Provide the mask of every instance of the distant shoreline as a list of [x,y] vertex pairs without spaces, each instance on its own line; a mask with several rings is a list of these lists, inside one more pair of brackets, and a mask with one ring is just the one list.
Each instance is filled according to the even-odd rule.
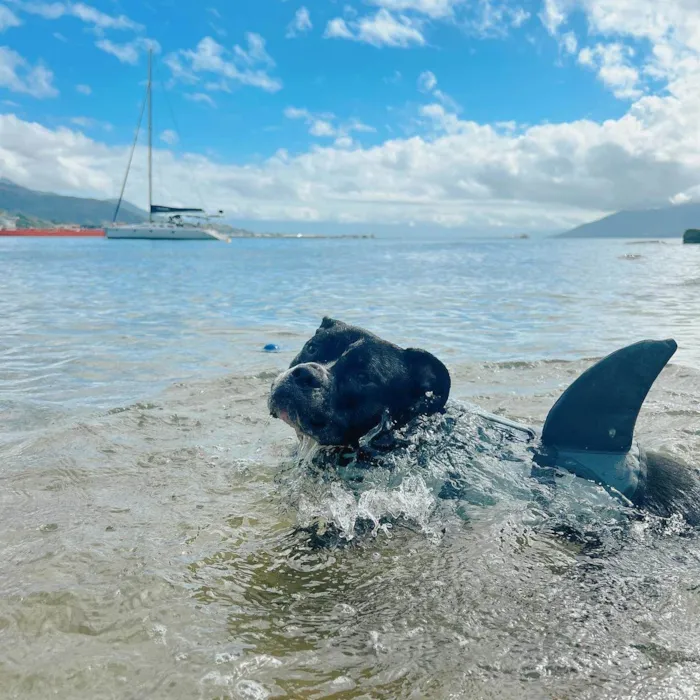
[[[96,237],[101,238],[105,237],[105,229],[70,229],[58,227],[57,228],[35,229],[0,229],[0,237],[41,237],[45,238],[76,237]],[[343,234],[339,235],[315,234],[257,233],[239,230],[232,232],[220,232],[229,238],[234,239],[353,239],[375,239],[375,234]]]
[[341,234],[337,235],[323,234],[305,234],[299,233],[295,234],[289,233],[252,233],[254,232],[236,233],[225,232],[223,233],[231,238],[264,238],[287,239],[374,239],[377,237],[373,234]]

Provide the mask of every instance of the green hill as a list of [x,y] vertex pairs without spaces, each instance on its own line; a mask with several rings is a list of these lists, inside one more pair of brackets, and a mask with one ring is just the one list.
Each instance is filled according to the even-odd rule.
[[[75,224],[98,227],[111,223],[116,205],[116,201],[71,197],[31,190],[20,186],[6,179],[0,178],[0,209],[15,215],[22,215],[30,220],[34,219],[46,221],[56,224]],[[147,213],[124,201],[120,209],[119,222],[138,223],[147,220]]]
[[566,238],[680,238],[688,228],[700,228],[700,203],[688,203],[672,206],[661,207],[652,209],[621,211],[598,220],[577,227],[558,236]]

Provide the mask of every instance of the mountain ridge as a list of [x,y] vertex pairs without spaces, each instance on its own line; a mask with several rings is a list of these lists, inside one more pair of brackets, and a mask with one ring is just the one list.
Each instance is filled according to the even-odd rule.
[[[55,224],[76,224],[86,227],[99,227],[112,222],[117,200],[103,200],[59,195],[54,193],[38,191],[23,187],[5,178],[0,178],[0,209],[12,215],[45,221]],[[148,218],[147,213],[130,203],[123,201],[120,210],[119,221],[132,224],[143,222]]]
[[700,227],[700,203],[687,203],[647,209],[623,210],[589,223],[583,224],[563,233],[555,234],[555,238],[680,238],[687,229]]

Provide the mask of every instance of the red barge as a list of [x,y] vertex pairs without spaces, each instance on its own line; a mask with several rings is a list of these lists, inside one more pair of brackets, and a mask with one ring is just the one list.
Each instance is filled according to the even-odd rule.
[[103,229],[64,229],[58,228],[56,229],[32,229],[0,230],[0,236],[27,237],[104,237],[105,233]]

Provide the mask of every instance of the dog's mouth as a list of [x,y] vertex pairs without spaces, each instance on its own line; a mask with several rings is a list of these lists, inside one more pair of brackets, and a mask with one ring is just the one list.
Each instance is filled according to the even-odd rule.
[[284,409],[273,407],[270,408],[270,415],[274,418],[279,419],[295,430],[298,440],[303,441],[305,437],[309,437],[305,433],[300,426],[296,412],[292,409]]
[[281,420],[287,424],[292,427],[296,427],[294,420],[290,416],[289,412],[286,410],[282,410],[277,413],[273,412],[272,416]]
[[273,418],[282,420],[285,423],[299,432],[299,418],[297,412],[291,407],[279,407],[274,401],[270,401],[269,410],[270,414]]

